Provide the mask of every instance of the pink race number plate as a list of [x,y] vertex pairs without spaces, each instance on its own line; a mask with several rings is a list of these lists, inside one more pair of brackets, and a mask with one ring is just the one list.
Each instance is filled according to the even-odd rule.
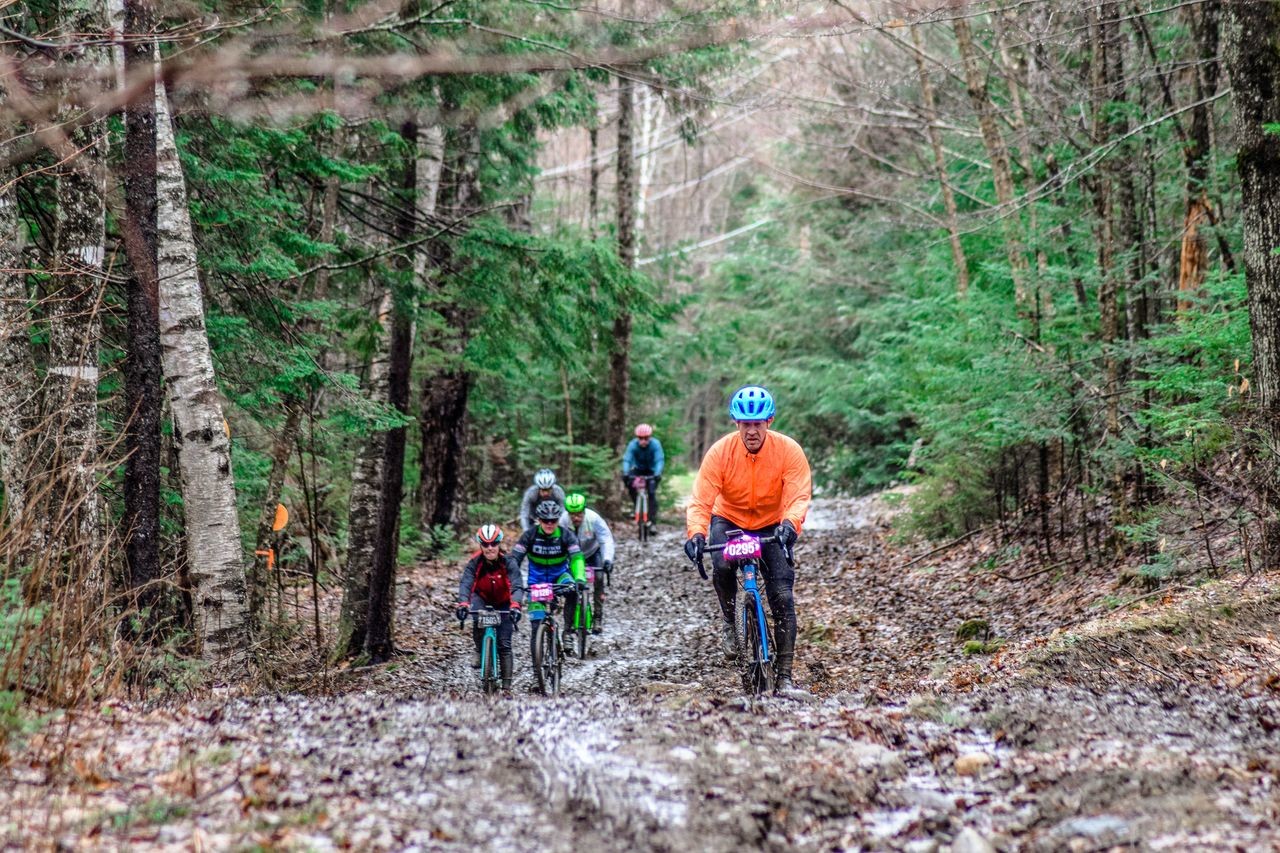
[[530,585],[530,601],[542,603],[552,601],[554,597],[553,589],[551,584],[540,583]]
[[726,543],[723,552],[724,557],[729,560],[743,560],[759,558],[761,554],[761,545],[758,538],[747,535],[743,535]]
[[589,565],[585,567],[585,578],[588,583],[594,583],[595,577],[595,568]]

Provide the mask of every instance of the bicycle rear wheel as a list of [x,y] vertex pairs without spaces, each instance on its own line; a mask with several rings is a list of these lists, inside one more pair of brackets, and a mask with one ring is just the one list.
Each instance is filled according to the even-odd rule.
[[483,689],[486,695],[492,695],[497,692],[499,685],[498,663],[496,643],[496,637],[493,631],[490,629],[485,631],[482,643],[481,674]]
[[743,672],[742,673],[743,687],[746,692],[755,695],[763,695],[772,691],[773,683],[773,673],[771,663],[765,656],[763,638],[769,637],[768,613],[761,608],[764,618],[762,623],[756,607],[756,598],[750,593],[745,592],[737,598],[738,623],[741,627]]

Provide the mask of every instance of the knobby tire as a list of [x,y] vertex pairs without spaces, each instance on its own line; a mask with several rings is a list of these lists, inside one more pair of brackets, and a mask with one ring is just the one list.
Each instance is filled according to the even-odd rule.
[[547,634],[545,619],[538,621],[534,636],[532,647],[532,666],[536,689],[545,696],[548,692],[548,688],[544,666],[544,659],[546,652],[545,641]]
[[[588,652],[589,634],[589,627],[588,606],[580,602],[577,610],[575,637],[576,647],[575,652],[580,660],[585,660]],[[584,592],[581,597],[585,597],[590,592]]]
[[543,695],[555,696],[559,694],[561,668],[562,664],[555,640],[555,632],[548,624],[548,620],[543,619],[538,628],[538,636],[534,654],[534,667],[537,686]]
[[742,634],[743,688],[748,694],[759,695],[767,694],[772,690],[773,678],[771,662],[763,660],[761,638],[761,629],[768,636],[768,614],[765,612],[765,624],[761,625],[758,619],[755,600],[752,595],[744,591],[738,598],[739,623],[742,627]]
[[635,510],[635,515],[638,531],[638,538],[641,543],[647,543],[648,539],[648,519],[647,492],[643,491],[637,495]]
[[484,691],[486,695],[492,695],[496,693],[499,687],[498,658],[497,660],[496,640],[492,630],[486,630],[482,642],[482,659],[481,677]]

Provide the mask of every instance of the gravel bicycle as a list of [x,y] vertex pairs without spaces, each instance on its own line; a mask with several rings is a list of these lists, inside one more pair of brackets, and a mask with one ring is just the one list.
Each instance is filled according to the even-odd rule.
[[637,526],[638,540],[644,544],[648,541],[650,529],[650,516],[649,483],[655,477],[646,475],[638,475],[632,478],[632,487],[636,494],[634,509],[634,519]]
[[[772,692],[774,677],[770,644],[770,623],[764,600],[757,583],[757,568],[762,555],[763,545],[778,541],[775,536],[761,538],[735,529],[726,531],[726,543],[705,546],[704,552],[722,552],[726,562],[736,569],[744,595],[735,597],[735,623],[741,631],[743,646],[743,685],[747,692],[759,695]],[[703,579],[708,579],[702,559],[696,564]]]
[[535,685],[541,694],[555,696],[559,694],[564,652],[563,642],[555,617],[559,602],[565,594],[576,590],[576,583],[535,583],[529,585],[529,602],[543,606],[541,610],[530,610],[529,619],[533,626],[532,657]]
[[[500,666],[499,662],[497,628],[504,619],[510,619],[511,610],[500,610],[487,606],[482,609],[473,609],[467,612],[473,617],[475,626],[483,629],[481,648],[481,658],[480,677],[483,690],[486,695],[494,695],[500,688]],[[465,620],[460,620],[460,627],[465,626]]]

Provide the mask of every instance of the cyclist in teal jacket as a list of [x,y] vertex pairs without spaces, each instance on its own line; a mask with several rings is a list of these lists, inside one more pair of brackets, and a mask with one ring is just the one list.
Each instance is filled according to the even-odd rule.
[[622,462],[622,480],[633,503],[636,497],[636,491],[633,485],[634,478],[641,476],[649,477],[646,483],[649,501],[650,527],[658,516],[658,507],[656,493],[663,473],[665,460],[661,443],[653,434],[653,427],[645,422],[635,426],[635,435],[626,448]]

